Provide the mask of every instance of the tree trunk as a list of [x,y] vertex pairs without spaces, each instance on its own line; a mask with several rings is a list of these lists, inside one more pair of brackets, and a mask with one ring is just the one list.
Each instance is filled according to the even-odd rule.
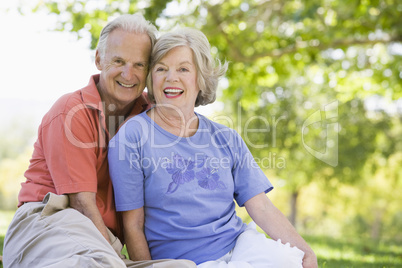
[[375,239],[379,239],[381,231],[382,223],[383,210],[382,209],[378,209],[374,211],[375,215],[374,221],[372,225],[371,232],[371,238]]
[[296,191],[291,194],[290,207],[291,211],[290,212],[289,220],[293,226],[296,226],[297,208],[297,200],[299,192],[297,191]]

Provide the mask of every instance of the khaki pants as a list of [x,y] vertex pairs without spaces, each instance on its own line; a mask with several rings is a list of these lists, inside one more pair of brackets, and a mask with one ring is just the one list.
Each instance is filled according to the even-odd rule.
[[122,245],[119,239],[109,232],[112,245],[107,242],[89,218],[86,217],[76,210],[68,207],[69,201],[67,196],[49,193],[42,202],[34,202],[26,203],[18,209],[5,236],[3,254],[3,268],[12,267],[45,267],[49,268],[80,267],[107,267],[118,268],[123,267],[142,268],[149,267],[162,268],[197,267],[193,262],[185,260],[161,260],[134,262],[126,259],[121,255]]

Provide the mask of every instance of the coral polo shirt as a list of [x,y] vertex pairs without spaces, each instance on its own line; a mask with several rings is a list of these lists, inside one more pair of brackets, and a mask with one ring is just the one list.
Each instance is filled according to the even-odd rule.
[[[45,195],[50,192],[60,195],[64,194],[82,192],[95,192],[98,207],[106,226],[121,239],[122,234],[120,223],[116,214],[113,193],[112,183],[110,179],[107,157],[109,139],[112,138],[106,127],[104,111],[105,107],[101,99],[96,86],[99,80],[99,75],[93,75],[87,86],[79,90],[61,97],[52,107],[44,117],[38,131],[38,138],[34,146],[34,150],[28,170],[24,173],[27,181],[23,183],[18,198],[20,207],[24,202],[33,202],[42,201]],[[130,116],[138,114],[147,109],[148,105],[147,98],[143,95],[137,99]]]

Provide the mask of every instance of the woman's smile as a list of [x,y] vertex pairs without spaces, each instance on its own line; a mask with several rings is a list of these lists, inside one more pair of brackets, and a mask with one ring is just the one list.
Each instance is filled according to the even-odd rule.
[[179,97],[183,94],[184,90],[180,89],[181,88],[171,87],[166,87],[163,92],[164,92],[165,96],[168,98],[175,98]]

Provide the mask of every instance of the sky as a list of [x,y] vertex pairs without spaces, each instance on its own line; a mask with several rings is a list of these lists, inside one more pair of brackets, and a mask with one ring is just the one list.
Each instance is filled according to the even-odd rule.
[[[18,1],[1,1],[0,8],[0,30],[4,39],[0,44],[0,57],[3,61],[0,65],[0,72],[2,78],[0,98],[16,98],[32,100],[46,100],[53,101],[63,94],[79,88],[86,84],[91,74],[97,72],[93,60],[93,53],[88,47],[89,41],[84,39],[78,41],[74,34],[50,31],[55,23],[55,17],[42,14],[29,14],[24,16],[18,13],[13,6]],[[4,7],[8,5],[11,9],[7,11]]]
[[17,1],[0,1],[0,31],[2,35],[0,43],[0,75],[1,79],[0,90],[0,119],[2,123],[18,118],[22,119],[27,117],[37,123],[54,102],[63,95],[81,88],[87,84],[91,74],[98,73],[93,60],[94,52],[89,49],[89,40],[83,39],[79,40],[71,33],[50,31],[57,18],[44,14],[34,14],[20,15],[16,9]]

